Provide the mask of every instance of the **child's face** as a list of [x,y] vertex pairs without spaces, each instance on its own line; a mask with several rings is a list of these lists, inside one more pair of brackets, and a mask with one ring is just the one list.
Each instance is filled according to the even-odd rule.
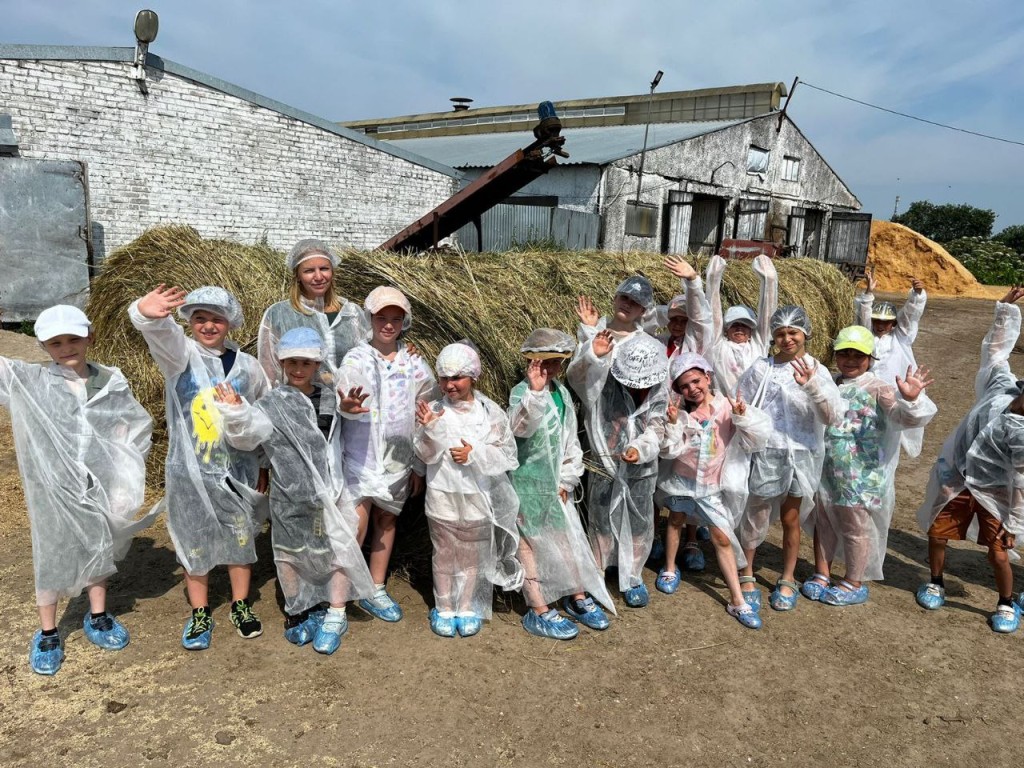
[[872,330],[875,336],[880,337],[890,334],[895,326],[895,320],[886,320],[872,319]]
[[621,322],[630,323],[634,323],[642,317],[645,311],[643,306],[624,295],[617,294],[613,301],[613,310],[615,318]]
[[216,350],[222,350],[229,330],[229,323],[227,319],[210,311],[200,309],[193,312],[189,319],[189,325],[193,338],[200,344],[206,348]]
[[308,391],[312,386],[313,380],[320,367],[320,363],[314,360],[303,358],[288,358],[280,361],[289,385],[303,391]]
[[688,323],[688,319],[685,315],[677,314],[669,317],[667,323],[667,328],[671,337],[676,339],[681,338],[685,335]]
[[451,402],[472,401],[473,383],[473,379],[468,376],[462,376],[460,377],[439,377],[439,386]]
[[374,340],[379,344],[388,345],[396,343],[401,333],[405,315],[404,310],[399,307],[389,306],[384,308],[379,312],[371,316]]
[[333,279],[333,270],[330,260],[325,257],[312,257],[302,262],[297,268],[297,276],[302,294],[308,299],[315,299],[323,297],[330,286]]
[[635,405],[639,406],[645,401],[650,391],[650,388],[640,388],[626,387],[627,391],[630,393]]
[[82,337],[67,334],[51,338],[42,344],[55,363],[75,370],[80,376],[84,376],[87,371],[86,354],[87,349],[92,342],[92,336]]
[[710,395],[711,381],[710,375],[699,369],[694,368],[683,373],[674,381],[674,387],[683,397],[685,401],[699,407],[708,401]]
[[798,356],[803,355],[805,350],[806,337],[803,331],[796,328],[788,327],[784,327],[776,330],[773,334],[773,339],[775,344],[783,354]]
[[730,325],[726,330],[726,335],[727,339],[736,344],[745,344],[751,340],[752,330],[747,324],[736,322]]
[[835,352],[835,360],[838,371],[846,378],[855,378],[863,374],[869,369],[871,362],[871,358],[862,352],[852,349],[843,349]]
[[542,371],[546,377],[550,380],[557,378],[562,372],[566,360],[559,358],[553,358],[546,360],[540,361]]

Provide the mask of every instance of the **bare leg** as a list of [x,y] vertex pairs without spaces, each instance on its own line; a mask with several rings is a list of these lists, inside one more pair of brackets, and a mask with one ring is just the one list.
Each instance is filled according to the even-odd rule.
[[931,537],[929,537],[928,544],[928,559],[930,571],[930,575],[934,578],[942,577],[944,570],[947,540]]
[[389,562],[394,546],[396,533],[397,517],[393,514],[380,509],[374,506],[372,509],[373,529],[370,540],[369,570],[375,585],[385,583]]
[[43,606],[37,606],[41,629],[44,631],[49,631],[56,628],[56,623],[57,603]]
[[[798,559],[801,533],[800,526],[800,497],[787,496],[781,506],[781,520],[783,528],[783,571],[781,576],[783,580],[794,581],[796,564]],[[780,593],[788,597],[795,593],[789,587],[781,587]]]
[[1013,575],[1008,555],[1005,549],[989,546],[988,558],[993,567],[998,594],[1001,599],[1008,599],[1012,598],[1013,592]]
[[736,560],[731,543],[728,536],[718,528],[712,527],[710,531],[718,563],[724,579],[729,589],[731,604],[735,606],[742,606],[745,602],[739,583]]
[[252,567],[247,564],[235,564],[227,566],[228,573],[231,586],[232,602],[248,599],[249,595]]
[[372,503],[369,499],[363,499],[354,507],[358,517],[357,538],[357,542],[361,548],[364,541],[368,530],[370,510]]
[[186,572],[185,577],[187,595],[190,605],[194,609],[208,606],[208,583],[209,579],[208,574],[200,575],[191,575]]
[[697,531],[698,525],[688,524],[685,526],[686,540],[687,544],[695,543],[697,540]]
[[[685,515],[678,512],[670,512],[665,537],[665,559],[664,570],[671,572],[676,568],[675,564],[681,540],[682,530],[685,520]],[[687,525],[687,530],[691,527]]]
[[538,615],[545,613],[550,609],[543,600],[539,586],[538,573],[536,561],[532,548],[526,538],[521,538],[518,555],[524,569],[525,576],[523,586],[523,593],[529,607]]

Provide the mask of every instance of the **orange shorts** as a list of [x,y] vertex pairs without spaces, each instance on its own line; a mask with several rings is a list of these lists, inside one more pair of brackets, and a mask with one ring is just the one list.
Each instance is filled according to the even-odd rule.
[[967,489],[948,502],[933,522],[927,533],[930,538],[949,540],[965,540],[970,523],[977,517],[979,528],[978,543],[996,550],[1014,549],[1015,537],[1004,529],[1000,520],[993,516],[979,504]]

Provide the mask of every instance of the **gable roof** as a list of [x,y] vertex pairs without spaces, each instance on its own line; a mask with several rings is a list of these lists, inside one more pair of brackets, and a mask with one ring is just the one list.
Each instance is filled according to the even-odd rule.
[[[516,150],[526,146],[535,140],[531,131],[468,135],[383,141],[407,151],[421,154],[438,162],[458,168],[475,168],[492,167]],[[561,136],[566,137],[565,149],[570,155],[569,159],[559,161],[559,165],[587,164],[602,165],[641,153],[644,143],[645,125],[624,125],[616,126],[563,129]],[[647,141],[648,151],[735,126],[756,118],[730,121],[651,124]]]
[[[462,174],[450,166],[389,142],[380,141],[326,119],[282,103],[202,72],[149,53],[146,58],[146,67],[175,75],[324,130],[328,132],[448,176],[461,179]],[[133,63],[136,49],[128,47],[56,46],[0,44],[0,60],[31,61],[45,60],[58,61],[93,61]]]

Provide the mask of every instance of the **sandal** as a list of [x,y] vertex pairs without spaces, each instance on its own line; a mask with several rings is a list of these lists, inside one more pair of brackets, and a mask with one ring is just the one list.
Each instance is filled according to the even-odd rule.
[[[789,611],[795,609],[800,593],[800,584],[793,581],[783,579],[779,579],[776,583],[775,588],[770,596],[769,601],[771,608],[777,611]],[[782,588],[787,588],[792,591],[792,595],[786,595],[782,593]]]
[[742,591],[742,585],[747,584],[756,584],[758,580],[753,576],[739,576],[739,582],[744,598],[747,604],[751,606],[756,611],[760,611],[762,603],[762,594],[759,588],[747,591]]
[[802,583],[801,590],[802,595],[811,601],[818,601],[821,597],[822,593],[832,586],[829,575],[819,573],[815,573],[812,578]]

